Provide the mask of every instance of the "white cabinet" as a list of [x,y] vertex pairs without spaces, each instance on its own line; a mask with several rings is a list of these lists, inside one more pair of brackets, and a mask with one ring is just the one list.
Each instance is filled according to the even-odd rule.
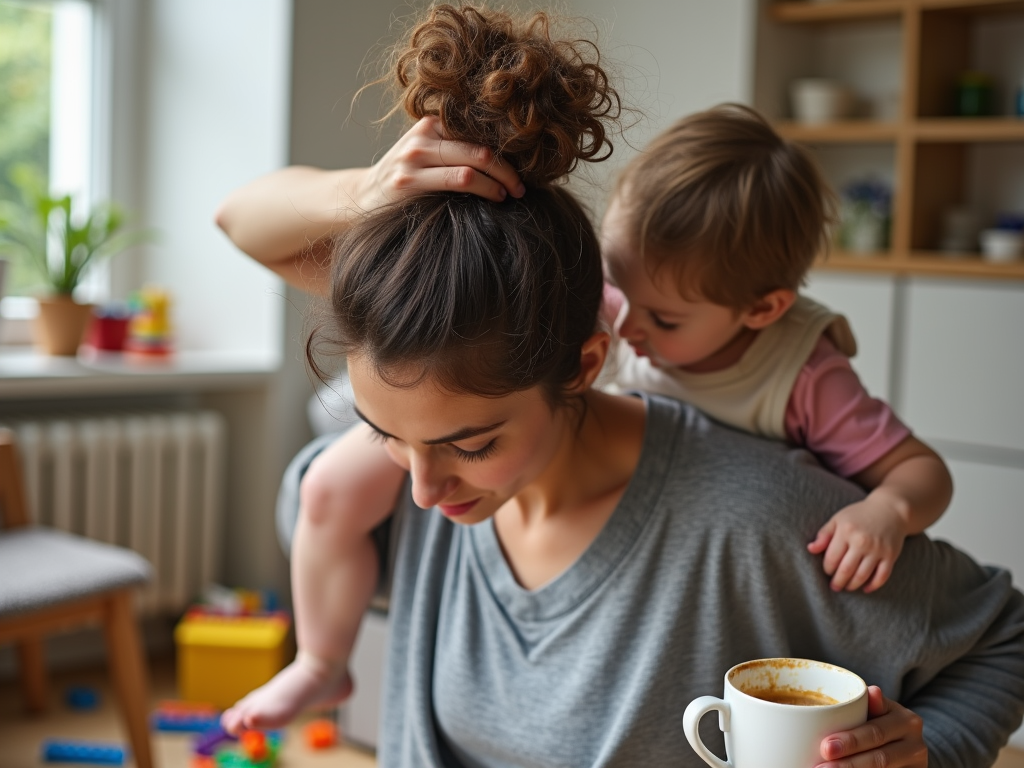
[[1013,283],[968,283],[922,279],[908,282],[906,295],[903,374],[899,392],[900,412],[918,433],[931,438],[1024,451],[1024,285]]

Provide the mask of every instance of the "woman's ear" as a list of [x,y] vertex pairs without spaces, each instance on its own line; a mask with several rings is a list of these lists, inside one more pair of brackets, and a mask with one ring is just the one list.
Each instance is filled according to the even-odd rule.
[[587,391],[591,387],[603,368],[610,346],[610,335],[602,330],[591,335],[583,344],[581,350],[581,356],[580,373],[576,380],[567,387],[569,394],[581,394]]
[[744,325],[748,328],[755,330],[763,329],[780,319],[789,309],[796,300],[796,292],[786,289],[777,289],[760,298],[751,308],[742,313]]

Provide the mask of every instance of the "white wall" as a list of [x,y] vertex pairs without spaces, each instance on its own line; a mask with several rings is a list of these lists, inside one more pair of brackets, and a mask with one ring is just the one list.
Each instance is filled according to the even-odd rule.
[[[602,215],[616,172],[657,134],[681,116],[727,101],[751,103],[753,84],[753,57],[756,10],[755,0],[646,0],[632,4],[619,0],[568,0],[572,12],[594,23],[603,60],[610,67],[620,86],[624,105],[638,111],[623,116],[625,124],[636,123],[620,138],[613,137],[615,152],[611,159],[573,178],[573,190],[589,201],[596,215]],[[584,183],[589,175],[593,184]]]
[[282,323],[282,289],[278,279],[237,252],[213,224],[213,215],[219,201],[233,188],[287,163],[288,80],[290,71],[291,5],[289,0],[150,0],[142,20],[145,43],[141,51],[145,82],[140,108],[142,134],[141,205],[145,222],[162,232],[162,242],[149,249],[141,272],[145,278],[172,290],[178,343],[184,348],[250,350],[279,354]]

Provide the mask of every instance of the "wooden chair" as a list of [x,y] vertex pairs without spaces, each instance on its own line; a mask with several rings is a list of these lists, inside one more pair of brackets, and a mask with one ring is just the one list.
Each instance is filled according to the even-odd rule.
[[43,647],[44,634],[88,623],[102,623],[108,650],[108,662],[137,768],[152,768],[153,762],[147,717],[149,707],[148,678],[132,603],[133,589],[149,580],[151,570],[148,562],[134,552],[58,531],[29,525],[21,470],[12,431],[0,428],[0,610],[0,644],[13,642],[18,650],[20,683],[29,712],[44,712],[48,699]]

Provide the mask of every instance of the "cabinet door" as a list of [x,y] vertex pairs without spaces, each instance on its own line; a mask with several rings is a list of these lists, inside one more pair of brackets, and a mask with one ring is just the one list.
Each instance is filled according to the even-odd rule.
[[906,290],[906,320],[899,399],[901,413],[913,429],[924,437],[979,445],[1024,450],[1024,286],[1016,284],[968,283],[924,279],[911,281]]

